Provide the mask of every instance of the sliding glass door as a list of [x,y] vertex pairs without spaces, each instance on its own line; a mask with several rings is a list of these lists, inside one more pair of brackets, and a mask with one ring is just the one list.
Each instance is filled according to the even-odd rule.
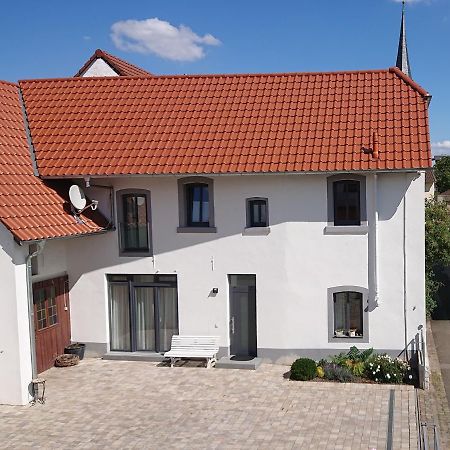
[[134,295],[136,307],[135,316],[136,340],[136,350],[141,351],[156,351],[155,315],[155,290],[159,288],[151,287],[134,287]]
[[110,349],[114,351],[143,351],[164,352],[170,349],[172,335],[178,334],[178,318],[177,297],[176,276],[156,275],[113,275],[108,277],[109,281],[110,336]]
[[128,284],[118,283],[110,284],[109,294],[110,324],[110,343],[111,349],[126,351],[131,351],[130,324],[129,299],[129,289]]

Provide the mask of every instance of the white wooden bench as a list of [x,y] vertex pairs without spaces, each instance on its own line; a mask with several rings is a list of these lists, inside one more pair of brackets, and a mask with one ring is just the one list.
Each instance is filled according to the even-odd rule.
[[163,355],[171,359],[171,367],[173,367],[176,361],[180,360],[182,358],[195,358],[206,359],[206,367],[209,368],[215,364],[217,360],[217,354],[219,350],[219,336],[189,336],[173,335],[171,342],[171,349]]

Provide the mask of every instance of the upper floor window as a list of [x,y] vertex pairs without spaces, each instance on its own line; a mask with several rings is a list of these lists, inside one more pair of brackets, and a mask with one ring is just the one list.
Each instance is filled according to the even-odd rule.
[[118,206],[119,228],[120,250],[123,255],[143,254],[150,253],[150,199],[148,191],[135,191],[126,190],[118,192]]
[[334,206],[334,225],[338,226],[345,225],[361,225],[360,196],[360,182],[356,180],[342,180],[333,182]]
[[187,225],[191,227],[209,227],[209,189],[208,184],[202,183],[185,184],[186,194]]
[[178,180],[179,206],[179,211],[180,225],[177,232],[215,232],[214,221],[214,211],[213,180],[205,177],[190,177]]
[[338,175],[328,177],[328,221],[329,225],[340,226],[361,226],[366,220],[366,196],[365,177],[357,175],[343,176]]
[[247,227],[268,227],[269,223],[268,218],[268,202],[267,198],[251,198],[247,200]]

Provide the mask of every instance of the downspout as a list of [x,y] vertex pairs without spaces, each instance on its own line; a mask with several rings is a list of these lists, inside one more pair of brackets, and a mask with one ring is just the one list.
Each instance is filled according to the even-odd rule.
[[[408,361],[408,349],[407,310],[407,262],[406,239],[406,201],[407,197],[408,189],[406,189],[405,194],[403,198],[403,303],[404,325],[404,355],[405,361]],[[408,174],[405,174],[405,186],[408,186]]]
[[377,202],[378,194],[378,176],[375,172],[373,180],[373,200],[374,216],[373,241],[374,266],[373,264],[374,273],[373,271],[374,295],[373,293],[374,301],[374,305],[379,307],[380,303],[379,298],[378,274],[379,270],[378,269],[379,260],[378,255],[378,222],[379,218],[378,207],[378,200]]
[[31,355],[32,379],[36,379],[37,375],[36,350],[35,343],[35,337],[34,314],[33,296],[32,283],[32,274],[31,263],[32,259],[38,255],[43,251],[46,241],[42,240],[37,242],[37,250],[26,257],[26,270],[27,292],[29,323],[30,347]]

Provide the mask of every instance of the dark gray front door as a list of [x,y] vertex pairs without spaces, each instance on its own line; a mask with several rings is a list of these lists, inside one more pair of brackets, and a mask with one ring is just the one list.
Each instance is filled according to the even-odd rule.
[[230,275],[230,354],[239,357],[255,357],[257,353],[256,324],[256,296],[255,275]]

